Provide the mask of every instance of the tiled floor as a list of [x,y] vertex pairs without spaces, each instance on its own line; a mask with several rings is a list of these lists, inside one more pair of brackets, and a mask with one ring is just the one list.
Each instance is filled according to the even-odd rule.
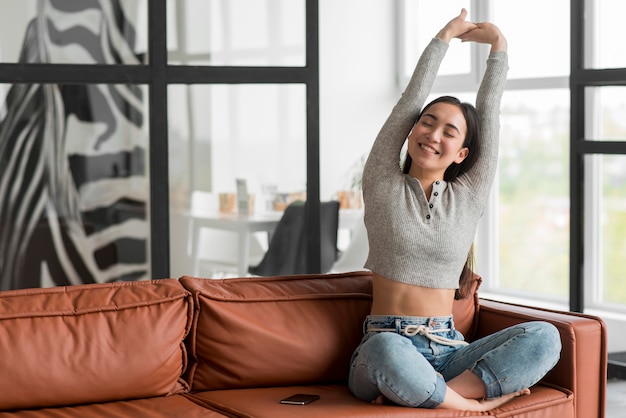
[[607,386],[606,405],[606,418],[622,418],[626,417],[626,380],[610,379]]

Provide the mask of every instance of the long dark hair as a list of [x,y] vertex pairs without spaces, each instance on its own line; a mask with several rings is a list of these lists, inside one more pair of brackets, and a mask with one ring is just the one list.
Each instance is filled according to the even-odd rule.
[[[444,173],[444,181],[451,182],[461,175],[469,170],[474,165],[478,158],[478,148],[476,145],[480,137],[480,126],[478,113],[473,105],[465,102],[461,102],[458,98],[450,96],[442,96],[435,99],[425,106],[418,116],[416,123],[429,108],[438,103],[447,103],[457,106],[462,112],[466,122],[467,128],[463,146],[469,149],[468,156],[459,164],[453,162]],[[474,248],[472,244],[468,256],[459,279],[459,287],[455,292],[455,300],[468,298],[471,294],[472,283],[474,276]],[[413,160],[407,152],[403,167],[403,173],[408,174]]]
[[[442,96],[435,99],[425,106],[418,116],[416,123],[429,108],[438,103],[447,103],[458,107],[462,112],[466,122],[467,128],[463,146],[469,149],[468,156],[459,164],[453,162],[446,170],[444,174],[444,181],[449,182],[454,181],[457,177],[466,172],[474,165],[478,158],[478,148],[476,144],[480,136],[480,126],[478,113],[473,105],[465,102],[461,102],[458,98],[450,96]],[[413,160],[407,152],[403,167],[403,173],[408,174]]]
[[475,263],[474,250],[474,245],[472,244],[469,251],[467,259],[460,276],[459,281],[459,288],[455,290],[455,300],[465,299],[471,296],[472,284],[474,277],[474,267]]

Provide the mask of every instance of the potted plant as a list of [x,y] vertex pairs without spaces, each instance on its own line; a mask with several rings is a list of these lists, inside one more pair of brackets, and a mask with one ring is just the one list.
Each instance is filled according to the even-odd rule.
[[344,179],[342,189],[337,192],[337,198],[340,203],[340,209],[359,209],[363,207],[362,190],[362,179],[363,169],[367,156],[365,153],[351,165],[344,175]]

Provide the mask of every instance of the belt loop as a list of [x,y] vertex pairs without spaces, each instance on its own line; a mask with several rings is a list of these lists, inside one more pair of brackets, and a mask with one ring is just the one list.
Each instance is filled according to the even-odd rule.
[[401,319],[397,318],[394,319],[396,333],[400,334],[402,331],[402,324]]

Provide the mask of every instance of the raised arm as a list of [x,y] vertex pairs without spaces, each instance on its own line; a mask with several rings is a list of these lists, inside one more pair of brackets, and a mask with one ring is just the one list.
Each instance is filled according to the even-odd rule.
[[476,24],[477,28],[458,36],[464,42],[472,41],[491,45],[491,49],[483,78],[476,97],[476,108],[480,116],[481,124],[481,136],[478,142],[478,148],[479,158],[473,167],[458,180],[468,182],[472,192],[477,194],[478,201],[484,201],[490,190],[496,170],[498,160],[501,100],[505,85],[508,68],[507,40],[496,26],[491,23],[485,22]]
[[364,169],[363,184],[364,188],[368,187],[369,179],[376,179],[386,175],[401,173],[399,163],[399,153],[422,108],[427,97],[430,92],[438,70],[447,50],[450,39],[455,37],[459,38],[464,34],[479,27],[474,23],[466,21],[467,11],[463,8],[461,13],[447,23],[425,49],[419,59],[408,85],[383,126],[376,139]]

